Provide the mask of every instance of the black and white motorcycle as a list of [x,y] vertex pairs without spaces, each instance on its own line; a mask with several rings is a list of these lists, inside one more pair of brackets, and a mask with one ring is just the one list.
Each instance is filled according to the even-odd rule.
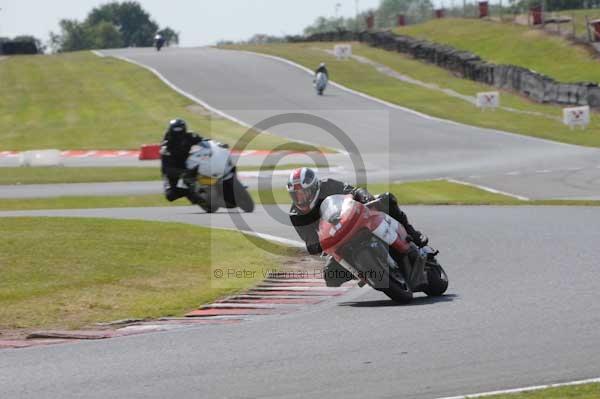
[[328,78],[326,73],[320,72],[318,74],[317,72],[314,82],[315,88],[317,92],[318,95],[322,95],[326,88],[328,84]]
[[254,212],[254,202],[246,187],[239,181],[235,166],[231,159],[231,153],[227,145],[211,140],[204,140],[199,145],[193,146],[186,162],[186,167],[190,172],[185,180],[186,185],[197,193],[201,200],[198,205],[208,213],[216,212],[220,208],[240,208],[246,212]]

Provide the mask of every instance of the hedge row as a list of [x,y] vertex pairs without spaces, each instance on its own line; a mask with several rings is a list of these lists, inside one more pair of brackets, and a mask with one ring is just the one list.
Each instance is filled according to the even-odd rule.
[[38,49],[35,43],[31,41],[11,41],[0,42],[0,54],[8,55],[27,54],[38,54]]

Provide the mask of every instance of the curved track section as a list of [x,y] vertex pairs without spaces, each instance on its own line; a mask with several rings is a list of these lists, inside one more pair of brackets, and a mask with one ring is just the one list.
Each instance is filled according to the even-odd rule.
[[[447,296],[436,300],[420,297],[410,306],[395,306],[385,296],[367,288],[353,290],[347,296],[274,319],[257,319],[242,326],[209,326],[70,345],[3,351],[0,360],[0,396],[5,397],[233,397],[376,397],[429,398],[588,378],[600,376],[599,299],[596,281],[600,280],[595,243],[600,241],[598,208],[508,207],[410,207],[407,212],[443,252],[440,258],[449,273],[452,284]],[[210,49],[171,49],[159,54],[142,48],[107,53],[126,56],[157,69],[175,84],[220,109],[251,124],[284,111],[306,111],[326,118],[341,126],[363,152],[370,171],[388,171],[391,179],[438,177],[444,176],[476,180],[502,190],[528,196],[597,197],[600,193],[599,151],[463,126],[422,117],[334,88],[323,99],[315,97],[308,76],[298,68],[256,55]],[[62,211],[2,212],[0,217],[35,215],[170,220],[219,227],[235,227],[229,214],[205,215],[196,208],[153,208]],[[296,239],[291,227],[275,223],[261,206],[246,218],[253,231]],[[335,147],[336,143],[317,128],[292,125],[273,129],[273,133]]]
[[[377,102],[335,87],[330,87],[324,97],[317,97],[311,85],[311,77],[303,70],[290,64],[252,53],[206,48],[170,49],[162,54],[149,49],[105,50],[106,54],[123,57],[153,68],[173,84],[214,107],[252,126],[268,117],[288,112],[304,112],[325,118],[341,128],[358,147],[368,166],[376,171],[385,171],[385,175],[372,173],[373,178],[387,181],[447,177],[458,178],[532,198],[574,197],[589,198],[600,198],[600,150],[562,144],[523,136],[467,126],[426,117]],[[320,128],[296,124],[290,124],[268,129],[275,134],[340,149],[340,144]]]
[[[411,306],[396,306],[383,295],[366,287],[297,313],[228,326],[208,326],[95,342],[3,351],[0,360],[0,392],[3,397],[35,397],[58,398],[82,396],[93,398],[118,397],[271,397],[275,398],[350,397],[430,398],[600,376],[599,327],[600,302],[596,282],[600,279],[596,248],[589,243],[600,242],[600,216],[595,208],[541,207],[411,207],[407,210],[433,238],[442,251],[440,258],[450,274],[451,286],[447,296],[440,299],[417,298]],[[228,214],[203,215],[194,208],[151,209],[52,211],[0,213],[0,217],[24,215],[88,216],[180,221],[222,227],[233,227]],[[256,231],[295,238],[288,226],[274,226],[260,206],[247,220]]]

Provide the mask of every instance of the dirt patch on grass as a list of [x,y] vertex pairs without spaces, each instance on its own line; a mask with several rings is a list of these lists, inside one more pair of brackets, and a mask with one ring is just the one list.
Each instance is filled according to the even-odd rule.
[[212,118],[219,119],[224,119],[219,115],[215,113],[214,113],[200,105],[194,104],[190,105],[185,108],[190,112],[194,113],[194,114]]

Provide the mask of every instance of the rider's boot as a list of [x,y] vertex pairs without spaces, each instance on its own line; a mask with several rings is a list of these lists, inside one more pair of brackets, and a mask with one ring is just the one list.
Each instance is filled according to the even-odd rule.
[[409,244],[409,250],[399,251],[394,246],[390,246],[390,255],[395,260],[407,282],[413,291],[419,291],[422,287],[428,283],[427,276],[425,270],[426,259],[421,254],[418,248],[413,244]]
[[191,203],[197,205],[202,201],[202,197],[200,195],[193,191],[189,190],[186,195],[186,196]]
[[330,256],[323,270],[323,277],[326,283],[326,287],[339,287],[343,284],[354,279],[354,276]]
[[421,290],[428,282],[426,273],[425,269],[426,261],[425,257],[421,255],[420,251],[416,247],[412,246],[405,259],[409,262],[411,267],[411,271],[409,279],[411,288],[415,291]]

